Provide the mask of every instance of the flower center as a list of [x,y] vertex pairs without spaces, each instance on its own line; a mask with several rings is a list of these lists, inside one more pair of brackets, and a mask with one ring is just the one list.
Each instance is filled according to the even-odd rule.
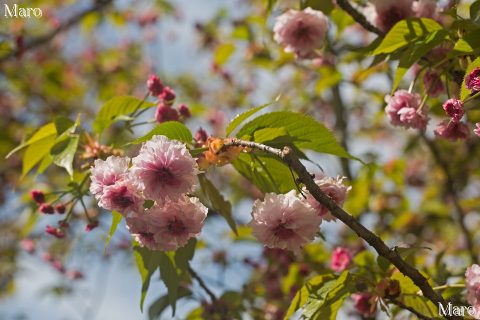
[[156,174],[159,180],[169,185],[173,184],[175,180],[174,177],[173,173],[167,168],[163,167],[156,170]]
[[117,195],[114,196],[112,200],[115,205],[123,208],[127,207],[133,204],[134,203],[132,199],[127,195],[128,189],[127,191],[127,187],[123,186],[119,191]]
[[167,229],[173,234],[182,234],[186,229],[185,225],[184,224],[181,220],[178,220],[177,218],[173,218],[175,219],[169,221]]
[[294,234],[294,232],[293,230],[286,227],[285,226],[284,224],[279,224],[273,231],[274,235],[279,238],[283,239],[287,239],[291,238]]

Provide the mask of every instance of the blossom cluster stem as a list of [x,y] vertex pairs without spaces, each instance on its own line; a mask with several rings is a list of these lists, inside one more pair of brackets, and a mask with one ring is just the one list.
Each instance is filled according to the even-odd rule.
[[207,294],[210,298],[212,303],[214,303],[217,301],[217,297],[216,296],[207,286],[203,280],[191,267],[192,266],[188,266],[188,270],[191,276],[197,281],[200,286]]
[[338,6],[344,10],[346,12],[358,23],[365,29],[369,31],[378,35],[383,36],[384,34],[381,30],[376,27],[369,22],[366,17],[357,10],[350,4],[349,0],[337,0],[336,2]]
[[[382,239],[364,226],[351,215],[344,210],[339,206],[321,190],[314,180],[314,176],[308,172],[306,168],[300,161],[291,148],[286,147],[282,150],[251,141],[246,141],[238,139],[232,139],[225,142],[225,147],[232,146],[241,146],[259,150],[269,153],[278,157],[289,166],[297,173],[298,178],[317,201],[330,210],[331,214],[340,220],[356,233],[361,238],[376,250],[378,254],[388,260],[403,274],[411,279],[420,289],[425,297],[429,299],[436,306],[440,304],[446,305],[445,301],[439,293],[435,292],[428,282],[428,279],[423,275],[414,267],[409,264],[400,256],[395,247],[393,248],[388,247]],[[459,317],[451,316],[446,317],[450,319],[456,319]]]

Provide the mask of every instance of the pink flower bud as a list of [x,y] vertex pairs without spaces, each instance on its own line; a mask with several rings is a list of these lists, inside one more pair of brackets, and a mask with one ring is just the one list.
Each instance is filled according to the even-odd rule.
[[39,190],[32,190],[30,193],[31,196],[33,200],[39,204],[40,204],[44,203],[45,199],[45,196],[43,192]]
[[345,270],[349,265],[352,259],[352,256],[349,250],[345,248],[341,247],[337,247],[333,252],[332,254],[330,268],[331,266],[331,269],[337,272],[341,272]]
[[463,116],[465,112],[463,107],[463,103],[461,100],[455,99],[449,99],[443,104],[443,108],[447,115],[450,116],[452,121],[456,123],[460,121]]
[[159,104],[156,111],[155,116],[157,123],[161,123],[169,121],[178,121],[179,119],[179,115],[177,111],[178,110],[173,109],[171,106],[163,104]]
[[90,232],[91,231],[97,227],[98,227],[99,223],[99,221],[97,220],[95,220],[90,222],[86,225],[85,230],[86,232]]
[[36,244],[35,243],[32,239],[26,238],[20,242],[20,247],[28,253],[31,254],[35,253],[36,248]]
[[159,97],[163,102],[167,104],[172,105],[176,97],[175,91],[169,87],[164,87],[163,91],[162,92]]
[[466,88],[470,90],[474,93],[478,91],[480,91],[480,67],[477,67],[469,73],[465,79],[465,84]]
[[369,293],[357,293],[352,295],[352,297],[354,301],[354,306],[357,311],[365,318],[369,318],[375,313],[376,309],[376,305],[374,301],[372,301],[372,295]]
[[57,204],[55,207],[55,211],[59,214],[64,214],[66,209],[64,205],[62,204]]
[[476,135],[479,137],[480,137],[480,122],[478,123],[476,123],[476,127],[473,131],[475,134]]
[[179,113],[186,119],[190,117],[191,115],[189,108],[184,104],[181,104],[178,108]]
[[163,93],[164,87],[164,86],[162,82],[158,76],[154,75],[150,75],[149,79],[147,81],[147,87],[149,91],[152,96],[158,96]]
[[66,273],[67,278],[71,280],[76,280],[83,279],[84,277],[83,273],[75,269],[71,270],[68,270]]
[[202,128],[199,128],[195,135],[194,139],[198,142],[198,143],[203,144],[207,141],[208,137],[208,135],[206,131]]
[[59,239],[61,239],[65,237],[65,234],[61,229],[53,227],[54,226],[47,225],[46,228],[45,232],[54,236]]
[[53,268],[57,270],[58,272],[63,273],[65,272],[65,268],[62,262],[58,260],[54,260],[51,264]]
[[69,223],[64,220],[60,220],[59,222],[58,220],[58,224],[60,228],[65,229],[69,229],[70,226]]
[[43,204],[40,205],[39,210],[41,212],[45,214],[52,214],[54,213],[54,209],[51,205],[43,203]]
[[42,259],[47,262],[51,262],[55,259],[54,258],[51,253],[47,252],[44,252],[42,255]]

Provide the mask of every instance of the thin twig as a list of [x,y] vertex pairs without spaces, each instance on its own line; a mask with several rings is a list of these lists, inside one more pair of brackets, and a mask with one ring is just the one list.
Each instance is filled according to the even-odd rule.
[[217,300],[217,298],[213,292],[208,288],[203,280],[191,267],[192,266],[188,266],[188,270],[192,277],[197,281],[200,286],[207,294],[210,298],[212,303],[215,303]]
[[[333,215],[344,223],[371,246],[376,250],[378,254],[388,260],[403,274],[411,279],[421,290],[424,296],[436,305],[446,305],[445,301],[441,295],[433,290],[426,277],[421,274],[417,269],[406,262],[399,254],[395,248],[390,248],[374,233],[365,227],[352,216],[340,207],[329,197],[321,190],[305,167],[296,156],[290,147],[286,147],[282,150],[254,142],[237,139],[232,139],[225,142],[225,147],[232,146],[240,146],[252,148],[264,151],[272,154],[280,158],[296,172],[300,180],[316,200],[328,209]],[[456,319],[459,317],[453,316],[446,316],[450,319]]]
[[365,29],[380,36],[383,36],[384,34],[382,31],[370,23],[364,15],[358,11],[352,6],[348,0],[337,0],[337,5],[350,15],[351,17]]
[[403,309],[407,310],[415,315],[420,319],[425,320],[431,320],[434,318],[428,317],[426,316],[417,311],[413,308],[410,307],[406,305],[402,302],[398,300],[392,299],[390,300],[388,300],[388,302],[396,305],[402,309]]
[[451,173],[448,165],[441,155],[435,142],[430,140],[422,132],[421,135],[422,138],[430,150],[435,160],[443,171],[446,178],[445,185],[446,190],[449,194],[452,200],[455,209],[456,217],[457,221],[464,236],[467,247],[472,263],[478,264],[479,261],[477,256],[475,253],[475,248],[472,234],[465,224],[464,218],[466,214],[462,207],[460,203],[460,199],[456,190],[455,186],[455,182]]
[[51,32],[39,37],[33,38],[26,42],[22,48],[19,48],[0,58],[0,63],[7,61],[13,58],[19,54],[38,47],[43,45],[47,43],[59,34],[69,29],[74,26],[78,23],[84,18],[88,15],[92,13],[100,10],[106,6],[114,0],[97,0],[93,6],[89,8],[78,13],[59,25],[58,27],[51,31]]

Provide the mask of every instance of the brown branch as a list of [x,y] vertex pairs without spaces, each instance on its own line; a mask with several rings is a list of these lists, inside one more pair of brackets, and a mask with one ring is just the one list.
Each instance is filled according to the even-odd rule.
[[188,270],[192,277],[192,278],[196,279],[196,280],[200,286],[207,294],[210,298],[212,303],[215,303],[217,300],[217,298],[213,292],[208,288],[203,280],[191,267],[192,266],[188,266]]
[[470,257],[472,263],[478,264],[479,262],[477,255],[475,253],[475,248],[472,234],[468,229],[465,223],[464,218],[466,214],[462,207],[460,203],[460,199],[456,190],[455,186],[455,182],[451,173],[449,167],[447,163],[443,158],[436,144],[425,136],[422,132],[421,135],[422,138],[430,150],[435,160],[438,164],[442,170],[446,178],[445,185],[446,190],[450,196],[452,200],[455,210],[456,215],[456,219],[464,236],[467,247]]
[[358,23],[365,29],[380,36],[383,36],[384,34],[382,31],[373,25],[367,20],[365,16],[358,11],[350,4],[349,0],[337,0],[337,5],[341,8],[346,12]]
[[[378,254],[388,260],[403,274],[411,279],[420,289],[425,297],[427,298],[437,306],[438,304],[447,305],[442,296],[433,290],[428,281],[420,272],[405,261],[399,254],[395,248],[390,248],[375,234],[360,223],[352,216],[340,207],[329,197],[323,192],[315,182],[313,177],[295,155],[291,148],[286,147],[282,150],[254,142],[237,139],[232,139],[226,141],[224,146],[242,146],[267,152],[276,156],[282,160],[296,172],[300,181],[304,184],[307,189],[317,201],[330,210],[331,214],[340,220],[356,233],[359,237],[363,239],[376,250]],[[448,317],[446,318],[457,319],[458,317]]]
[[402,309],[406,310],[417,316],[419,319],[426,320],[433,320],[433,318],[429,317],[426,316],[412,308],[406,305],[402,302],[398,300],[392,299],[387,301],[389,302],[396,305]]
[[27,41],[25,45],[21,48],[19,48],[0,58],[0,63],[7,61],[13,58],[18,55],[41,46],[47,43],[59,34],[69,29],[74,26],[82,20],[88,15],[94,12],[99,11],[105,7],[114,0],[96,0],[93,6],[82,11],[71,17],[67,20],[63,22],[55,29],[49,33],[44,35],[33,38]]

